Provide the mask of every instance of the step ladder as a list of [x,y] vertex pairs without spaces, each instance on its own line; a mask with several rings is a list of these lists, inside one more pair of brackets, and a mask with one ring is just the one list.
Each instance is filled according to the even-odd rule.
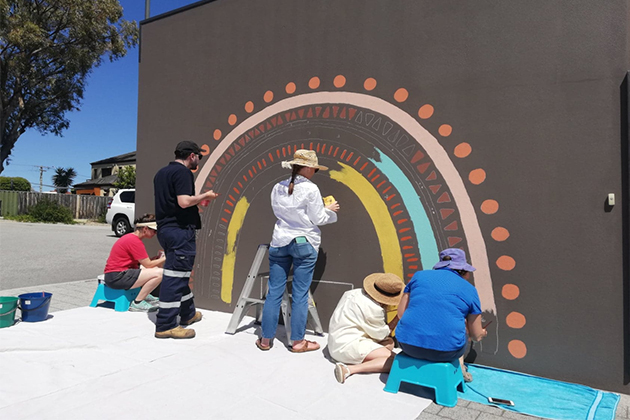
[[[256,280],[268,279],[268,273],[260,273],[260,267],[269,249],[269,243],[259,245],[248,275],[229,323],[226,332],[228,334],[234,334],[244,317],[253,306],[256,310],[256,320],[261,323],[262,315],[262,310],[265,300],[264,296],[256,298],[250,296]],[[281,304],[281,308],[287,337],[287,341],[290,346],[291,342],[291,297],[286,287],[285,289]],[[308,311],[309,319],[312,323],[314,327],[314,333],[317,335],[323,335],[323,328],[311,293],[309,289],[308,302]],[[292,276],[289,276],[287,283],[292,280]]]

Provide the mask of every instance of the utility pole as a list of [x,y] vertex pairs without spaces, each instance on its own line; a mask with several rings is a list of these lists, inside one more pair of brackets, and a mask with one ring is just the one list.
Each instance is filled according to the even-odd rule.
[[53,169],[53,167],[45,166],[40,166],[34,166],[39,169],[40,173],[39,190],[40,193],[42,193],[43,181],[43,172],[50,169]]
[[145,19],[149,19],[150,15],[150,0],[145,0]]

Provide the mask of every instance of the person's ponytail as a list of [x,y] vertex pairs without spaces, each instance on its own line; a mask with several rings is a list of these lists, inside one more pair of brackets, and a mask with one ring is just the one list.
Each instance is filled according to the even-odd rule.
[[292,165],[292,173],[291,180],[288,187],[288,195],[292,195],[294,187],[294,182],[295,178],[299,171],[302,167],[301,165],[294,165],[296,164]]

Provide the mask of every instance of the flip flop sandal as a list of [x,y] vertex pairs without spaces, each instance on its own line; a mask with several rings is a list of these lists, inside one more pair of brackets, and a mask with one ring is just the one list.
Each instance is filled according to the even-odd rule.
[[[305,340],[305,344],[306,343],[303,347],[296,349],[292,346],[290,350],[291,352],[296,353],[301,353],[314,351],[319,350],[320,346],[316,342],[307,340]],[[318,347],[312,348],[314,347],[310,347],[310,344],[314,344]]]
[[256,340],[256,345],[259,349],[263,351],[267,351],[271,349],[271,344],[267,346],[264,346],[262,343],[260,338]]
[[339,362],[335,364],[334,374],[337,381],[341,384],[345,383],[345,381],[350,375],[349,368],[343,363]]

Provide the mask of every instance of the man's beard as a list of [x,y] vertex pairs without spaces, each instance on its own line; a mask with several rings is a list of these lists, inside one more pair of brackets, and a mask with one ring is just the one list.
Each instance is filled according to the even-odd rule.
[[190,170],[196,170],[198,167],[198,163],[195,163],[191,162],[190,166]]

